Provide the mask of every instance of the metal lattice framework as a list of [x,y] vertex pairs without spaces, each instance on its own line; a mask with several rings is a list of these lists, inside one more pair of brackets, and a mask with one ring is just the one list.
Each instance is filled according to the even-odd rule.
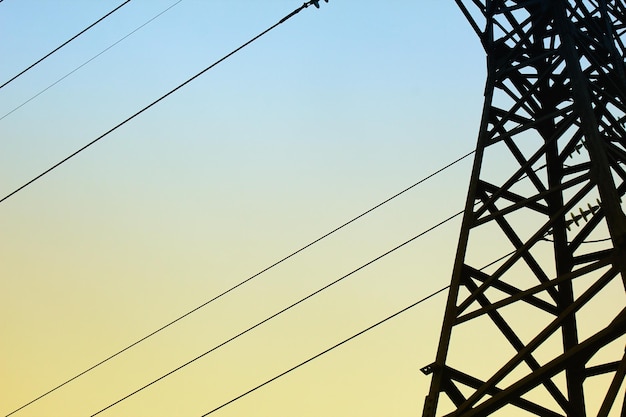
[[626,220],[621,199],[626,190],[626,80],[624,58],[626,50],[626,6],[623,0],[456,0],[487,51],[487,78],[483,116],[436,361],[421,370],[433,376],[423,415],[481,416],[490,414],[555,416],[624,415],[622,394],[618,394],[626,373],[623,336],[626,332],[625,288],[626,272]]

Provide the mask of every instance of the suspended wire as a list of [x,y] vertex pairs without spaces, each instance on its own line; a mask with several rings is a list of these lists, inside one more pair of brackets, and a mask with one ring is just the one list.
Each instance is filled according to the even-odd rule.
[[[393,314],[344,340],[289,369],[277,375],[249,390],[226,402],[204,414],[200,417],[205,417],[238,400],[286,375],[287,374],[314,360],[363,334],[388,321],[411,309],[444,291],[450,288],[449,284],[412,304]],[[479,269],[481,271],[493,265],[515,253],[516,249],[500,257]]]
[[482,271],[487,268],[514,254],[517,250],[518,249],[514,249],[514,250],[500,257],[486,265],[479,269],[479,271]]
[[162,15],[181,2],[183,0],[179,0],[168,7],[118,40],[100,52],[54,82],[7,113],[0,117],[0,121],[13,113],[39,96],[74,73],[83,67],[120,43]]
[[91,415],[93,417],[118,404],[160,381],[191,364],[242,336],[290,310],[300,304],[311,298],[371,265],[390,254],[432,231],[459,216],[464,211],[460,211],[402,243],[346,274],[286,307],[262,320],[252,326],[201,354],[172,370],[112,403]]
[[[354,221],[414,187],[446,168],[470,155],[472,151],[455,162],[395,195],[384,202],[360,215],[318,239],[277,262],[242,282],[227,290],[217,296],[140,339],[78,374],[16,409],[5,416],[7,417],[34,403],[92,370],[177,322],[196,311],[230,292],[254,278],[293,256]],[[181,84],[106,132],[23,185],[1,199],[0,203],[12,196],[92,145],[112,132],[170,95],[250,44],[289,19],[304,9],[317,2],[310,0],[280,20],[280,21],[218,60]],[[154,19],[181,1],[180,0],[153,18]],[[147,21],[143,26],[151,21]]]
[[[200,417],[205,417],[233,403],[259,389],[271,383],[310,362],[346,343],[405,312],[440,293],[449,288],[450,285],[442,288],[395,313],[359,332],[323,351],[298,364],[239,395],[204,414]],[[514,250],[500,257],[479,269],[481,271],[499,262],[515,253],[517,249]],[[606,239],[590,240],[583,243],[595,243],[610,240],[610,238]],[[543,239],[549,241],[553,241],[544,237]],[[535,172],[542,168],[540,166]]]
[[226,402],[206,413],[201,416],[205,417],[236,401],[284,376],[306,364],[343,345],[388,321],[411,309],[444,291],[450,287],[449,285],[436,291],[391,315],[349,337],[327,349],[319,353],[283,372],[277,375],[249,390]]
[[610,237],[607,238],[591,240],[586,240],[581,243],[587,244],[590,243],[600,243],[610,241],[613,239]]
[[47,54],[13,77],[7,81],[0,85],[0,89],[7,85],[31,69],[74,40],[89,30],[121,8],[130,2],[132,0],[126,0],[121,4],[111,11],[106,14],[102,17],[65,42]]
[[[202,415],[201,417],[205,417],[231,404],[264,386],[269,384],[291,372],[312,361],[348,342],[390,320],[411,309],[433,297],[450,288],[449,284],[410,305],[393,314],[340,342],[281,373],[245,392]],[[515,250],[504,255],[479,269],[481,271],[515,253]]]
[[[599,243],[610,241],[612,240],[611,236],[606,238],[590,240],[585,240],[580,243],[584,244]],[[554,243],[554,240],[546,237],[543,237],[542,240],[549,242]]]
[[233,286],[155,330],[123,348],[81,372],[44,393],[10,413],[6,417],[18,411],[50,394],[75,380],[127,351],[203,308],[223,297],[233,291],[272,269],[330,236],[367,215],[405,193],[409,191],[462,161],[474,153],[476,151],[471,151],[442,167],[390,197],[372,207],[298,249]]
[[273,25],[202,70],[176,87],[152,102],[101,135],[44,171],[35,177],[0,199],[1,203],[49,173],[96,143],[152,107],[216,66],[266,34],[291,18],[304,9],[314,4],[320,0],[312,0],[302,5]]

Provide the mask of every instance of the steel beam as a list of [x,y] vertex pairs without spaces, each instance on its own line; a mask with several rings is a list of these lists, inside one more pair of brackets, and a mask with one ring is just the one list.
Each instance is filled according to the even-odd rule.
[[[626,330],[626,216],[622,199],[626,191],[626,0],[455,0],[487,52],[487,76],[484,107],[448,298],[435,362],[422,369],[433,377],[422,415],[479,416],[501,413],[506,416],[514,409],[527,414],[553,416],[619,415],[624,399],[617,395],[626,373],[623,355]],[[488,262],[510,251],[510,255],[494,265]]]

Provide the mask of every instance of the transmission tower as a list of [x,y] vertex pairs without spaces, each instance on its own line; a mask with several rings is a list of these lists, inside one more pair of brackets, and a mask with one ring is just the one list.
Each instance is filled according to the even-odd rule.
[[483,113],[446,309],[435,362],[421,369],[433,377],[422,415],[479,416],[490,415],[589,416],[626,415],[621,388],[626,370],[624,347],[626,328],[626,221],[621,200],[626,190],[626,82],[624,58],[626,50],[626,8],[624,0],[455,0],[483,44],[487,57],[487,78]]

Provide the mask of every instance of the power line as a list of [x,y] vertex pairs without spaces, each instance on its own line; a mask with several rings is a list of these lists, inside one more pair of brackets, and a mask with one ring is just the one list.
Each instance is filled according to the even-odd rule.
[[[226,402],[204,414],[200,417],[205,417],[244,397],[253,392],[269,384],[304,365],[314,360],[361,335],[388,321],[409,310],[435,296],[449,288],[451,285],[447,285],[412,304],[359,332],[342,341],[283,372],[271,378],[249,390]],[[479,269],[481,271],[494,264],[515,253],[515,250],[504,255]]]
[[249,282],[261,275],[316,244],[365,216],[437,175],[472,155],[476,151],[471,151],[442,167],[390,197],[372,207],[337,227],[291,253],[256,273],[178,317],[102,360],[44,393],[5,416],[7,417],[50,394],[118,356],[166,329],[192,314]]
[[310,362],[335,349],[388,321],[409,310],[435,296],[449,288],[449,285],[434,292],[412,304],[374,324],[366,328],[336,344],[283,372],[277,375],[249,390],[226,402],[201,416],[201,417],[205,417],[232,403],[265,386]]
[[[1,199],[0,204],[4,201],[80,153],[120,127],[178,90],[228,58],[255,41],[292,17],[304,9],[316,3],[315,1],[309,1],[293,11],[278,22],[218,60],[159,98],[143,108],[95,139],[24,184]],[[137,341],[73,377],[37,397],[6,415],[7,417],[23,409],[83,375],[108,361],[134,346],[168,327],[238,287],[248,281],[280,263],[355,220],[356,218],[341,226],[323,237],[293,253],[267,268],[219,295],[208,301]],[[169,9],[168,8],[150,20],[152,20]],[[399,195],[413,187],[413,186],[398,194]],[[367,212],[359,216],[363,217]]]
[[459,216],[464,211],[460,211],[402,243],[389,250],[337,279],[293,303],[277,312],[258,322],[252,326],[201,354],[172,370],[112,403],[91,415],[93,417],[118,404],[160,381],[200,359],[251,331],[266,323],[288,311],[300,304],[369,266],[381,259],[421,237]]
[[168,7],[130,32],[83,63],[40,91],[5,114],[0,119],[2,120],[19,109],[45,92],[77,71],[109,50],[144,27],[181,2],[183,0],[179,0]]
[[49,173],[58,167],[93,145],[116,130],[180,89],[247,46],[254,42],[304,9],[316,3],[317,0],[312,0],[305,3],[301,6],[293,11],[278,22],[235,49],[168,92],[152,102],[104,133],[38,175],[13,191],[0,199],[0,204],[7,199]]
[[0,84],[0,89],[16,79],[31,69],[62,48],[80,36],[99,23],[130,2],[132,0],[126,0],[121,4],[90,25],[56,48],[16,75],[1,85]]

